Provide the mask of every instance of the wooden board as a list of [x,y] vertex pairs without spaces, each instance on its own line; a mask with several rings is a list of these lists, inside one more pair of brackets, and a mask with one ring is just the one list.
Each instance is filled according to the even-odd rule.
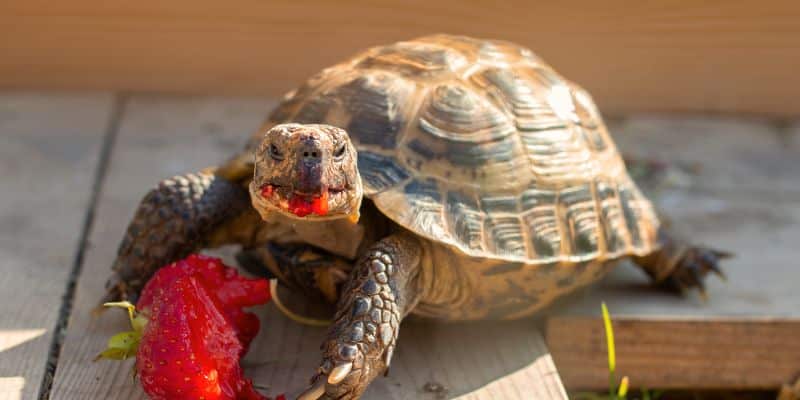
[[504,3],[450,1],[398,1],[367,3],[358,1],[308,2],[240,0],[221,2],[205,0],[157,2],[140,2],[11,0],[0,3],[0,85],[10,87],[82,88],[188,92],[281,94],[317,71],[365,47],[440,32],[513,40],[533,48],[567,77],[587,87],[607,113],[659,110],[717,111],[798,115],[800,87],[793,84],[800,62],[800,4],[794,0],[705,2],[701,1],[654,2],[606,1],[533,2],[518,0]]
[[[52,392],[52,399],[81,399],[94,398],[143,399],[144,395],[130,376],[131,363],[94,362],[90,361],[113,333],[126,327],[125,317],[120,313],[107,313],[97,319],[89,314],[101,295],[118,242],[134,209],[142,195],[161,178],[202,168],[225,158],[238,149],[263,118],[271,103],[256,99],[249,100],[135,96],[125,105],[123,117],[99,203],[83,272],[78,283],[77,295]],[[483,399],[527,399],[532,397],[546,399],[567,399],[564,391],[536,324],[530,320],[504,324],[454,325],[412,323],[404,324],[391,372],[387,379],[379,379],[369,389],[364,399],[435,399],[436,393],[422,393],[426,383],[440,383],[449,389],[445,398]],[[269,305],[259,310],[264,329],[254,343],[245,363],[247,372],[259,387],[266,387],[270,396],[283,391],[296,395],[303,388],[320,361],[319,347],[325,330],[300,326],[287,320]],[[230,251],[219,253],[231,259]]]
[[34,399],[40,391],[62,303],[75,260],[92,193],[92,188],[104,135],[110,116],[111,96],[102,94],[2,93],[0,97],[0,173],[3,178],[0,199],[0,300],[0,399]]
[[601,301],[607,302],[615,321],[617,363],[621,374],[629,374],[632,385],[654,388],[717,388],[738,389],[774,388],[795,380],[800,373],[800,264],[796,247],[800,236],[800,148],[793,146],[800,132],[759,120],[639,117],[613,122],[618,143],[623,150],[640,157],[661,159],[696,170],[695,174],[675,171],[660,190],[649,190],[676,230],[698,242],[735,252],[737,257],[725,263],[728,283],[711,278],[708,287],[709,300],[704,302],[695,294],[682,297],[652,290],[643,274],[628,265],[622,266],[604,283],[561,302],[551,313],[547,326],[547,341],[566,385],[571,389],[607,388],[608,376],[604,333],[599,315]]

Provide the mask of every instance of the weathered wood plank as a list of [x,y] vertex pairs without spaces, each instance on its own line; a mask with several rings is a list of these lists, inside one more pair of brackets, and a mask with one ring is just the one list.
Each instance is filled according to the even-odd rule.
[[34,399],[40,390],[60,309],[74,263],[92,192],[92,187],[105,131],[109,121],[112,97],[106,94],[2,93],[0,97],[0,173],[3,183],[0,199],[0,337],[0,399]]
[[[91,236],[92,246],[87,253],[84,271],[79,281],[74,313],[71,318],[53,390],[54,399],[114,398],[119,399],[144,399],[140,389],[129,377],[130,363],[90,362],[111,334],[125,327],[125,317],[119,313],[107,313],[100,318],[92,318],[89,314],[101,295],[118,242],[137,203],[146,190],[161,178],[201,168],[222,160],[238,148],[266,114],[269,102],[258,100],[234,100],[178,98],[134,97],[127,106],[97,210],[95,226]],[[426,382],[437,382],[448,388],[447,398],[483,399],[498,398],[566,398],[537,326],[529,321],[504,324],[446,325],[419,322],[405,324],[389,377],[373,384],[365,395],[367,399],[402,399],[435,398],[435,394],[422,393]],[[269,394],[284,392],[296,395],[305,385],[320,361],[319,348],[325,329],[303,327],[289,321],[270,306],[258,309],[264,328],[245,361],[247,371],[258,385],[268,387]],[[217,252],[229,258],[231,252]]]
[[800,236],[800,150],[787,145],[787,133],[764,121],[721,119],[640,117],[614,124],[620,147],[630,154],[691,166],[695,173],[673,171],[671,181],[679,184],[650,191],[676,231],[699,242],[735,252],[736,257],[725,262],[728,283],[712,278],[708,284],[709,299],[705,302],[693,293],[688,298],[651,290],[644,275],[625,264],[603,283],[562,302],[553,311],[547,329],[548,342],[566,385],[571,388],[602,388],[607,386],[607,371],[603,330],[599,315],[600,302],[605,301],[616,318],[617,357],[620,374],[628,374],[635,386],[666,388],[775,388],[796,378],[800,371],[800,294],[797,284],[800,279],[800,262],[797,257],[797,241]]
[[119,313],[108,312],[99,318],[91,316],[91,310],[97,305],[120,239],[129,219],[145,192],[162,178],[206,167],[224,159],[225,153],[241,147],[242,140],[259,122],[268,106],[268,102],[255,100],[217,102],[184,98],[135,97],[124,105],[123,116],[95,214],[95,221],[90,237],[90,246],[86,252],[83,272],[78,281],[73,311],[69,323],[51,395],[52,399],[94,399],[109,398],[124,399],[145,398],[131,378],[131,364],[107,362],[92,363],[92,359],[110,335],[126,327],[125,318]]
[[394,1],[374,3],[355,1],[317,2],[263,2],[247,0],[220,3],[209,0],[113,3],[97,0],[81,0],[60,4],[45,1],[19,0],[0,3],[0,85],[22,87],[98,88],[141,91],[228,92],[280,95],[319,70],[365,47],[437,32],[455,33],[517,41],[532,48],[568,77],[588,88],[605,111],[624,112],[662,110],[722,111],[798,115],[798,85],[792,85],[800,60],[800,6],[793,0],[771,1],[768,6],[757,0],[729,2],[680,2],[581,1],[538,3],[517,0],[500,4],[456,1]]
[[[364,395],[364,399],[385,399],[396,400],[436,398],[436,393],[427,393],[424,388],[429,384],[438,384],[447,389],[442,398],[453,399],[567,399],[537,325],[531,321],[462,324],[447,324],[428,321],[412,320],[404,323],[389,376],[375,381]],[[256,384],[295,394],[308,383],[309,374],[318,366],[320,359],[318,347],[324,337],[324,329],[303,327],[287,324],[285,318],[272,307],[261,314],[267,334],[261,336],[246,361]]]

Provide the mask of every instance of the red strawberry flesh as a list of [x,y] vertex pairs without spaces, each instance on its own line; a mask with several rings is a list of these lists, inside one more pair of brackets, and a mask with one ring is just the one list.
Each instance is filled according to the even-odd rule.
[[261,187],[261,195],[266,198],[272,196],[274,190],[274,186],[269,184],[267,184]]
[[328,212],[328,190],[323,190],[320,195],[312,196],[306,196],[294,194],[289,200],[288,210],[299,217],[304,217],[313,213],[320,216],[325,216]]
[[269,283],[264,279],[251,279],[240,276],[235,269],[225,266],[220,259],[201,255],[191,255],[186,258],[161,269],[147,282],[136,307],[145,314],[156,298],[163,296],[180,277],[189,276],[195,277],[219,299],[219,306],[222,311],[233,323],[246,352],[250,342],[255,336],[259,330],[259,321],[255,315],[251,313],[244,312],[242,308],[266,303],[270,300]]
[[246,352],[250,342],[259,331],[259,319],[253,314],[245,311],[241,308],[265,303],[270,300],[269,281],[262,279],[249,279],[241,276],[232,268],[226,266],[218,259],[200,255],[191,255],[185,259],[161,268],[145,286],[137,306],[139,313],[132,321],[147,318],[147,324],[130,333],[139,335],[136,367],[144,390],[152,400],[178,400],[202,398],[208,400],[266,400],[253,387],[252,382],[244,377],[238,361]]
[[322,216],[326,215],[328,212],[328,191],[323,189],[321,196],[314,198],[314,201],[312,203],[312,211],[316,214]]
[[238,399],[238,393],[251,384],[244,379],[238,362],[244,347],[237,336],[237,332],[222,312],[218,302],[194,276],[178,277],[167,290],[155,300],[150,311],[150,321],[144,331],[137,355],[137,368],[143,387],[153,400],[204,398],[208,400]]

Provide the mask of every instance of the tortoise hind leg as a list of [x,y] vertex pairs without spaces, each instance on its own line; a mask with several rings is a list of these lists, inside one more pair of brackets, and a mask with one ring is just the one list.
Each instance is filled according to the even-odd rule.
[[106,285],[107,293],[104,300],[109,301],[124,299],[134,300],[146,282],[160,267],[182,258],[209,243],[212,234],[226,222],[243,213],[249,206],[249,196],[246,191],[234,183],[209,173],[202,172],[175,177],[161,181],[158,186],[145,195],[127,229],[112,267],[113,275]]
[[323,363],[312,380],[312,385],[298,398],[303,400],[330,399],[357,399],[373,379],[388,369],[396,343],[400,322],[413,308],[419,300],[421,292],[418,279],[421,261],[421,247],[419,241],[409,234],[402,233],[387,237],[373,245],[357,263],[342,291],[333,323],[323,344]]
[[690,245],[673,236],[662,227],[658,234],[660,249],[646,256],[634,257],[633,261],[641,267],[651,278],[657,284],[673,290],[682,292],[689,289],[696,288],[700,290],[701,295],[705,295],[705,286],[704,281],[708,273],[713,273],[724,279],[725,277],[720,267],[721,260],[731,257],[730,253],[700,246]]

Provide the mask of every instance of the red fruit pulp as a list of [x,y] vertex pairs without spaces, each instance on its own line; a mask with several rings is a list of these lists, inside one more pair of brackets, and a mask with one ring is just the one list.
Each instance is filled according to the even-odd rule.
[[184,259],[162,268],[146,284],[137,303],[137,309],[144,312],[151,307],[155,299],[166,294],[177,279],[187,276],[195,277],[203,286],[219,300],[218,304],[221,311],[233,324],[244,347],[243,352],[247,350],[248,346],[259,330],[260,326],[259,320],[254,314],[243,311],[242,308],[267,303],[270,299],[269,282],[264,279],[250,279],[239,275],[235,269],[225,266],[220,259],[201,255],[193,254]]
[[261,195],[266,198],[267,197],[271,197],[273,193],[274,189],[274,187],[272,185],[268,184],[266,185],[264,185],[261,189]]
[[323,189],[321,196],[314,199],[312,203],[312,211],[318,215],[322,216],[327,215],[328,211],[328,191]]
[[328,215],[328,191],[323,189],[321,195],[312,197],[293,195],[289,201],[289,211],[301,218],[313,213],[320,216]]
[[178,278],[155,300],[149,310],[150,320],[142,336],[137,355],[137,370],[145,392],[154,400],[204,399],[211,400],[238,400],[240,392],[246,392],[251,383],[244,378],[239,363],[239,358],[243,351],[243,345],[237,336],[237,331],[223,313],[221,305],[195,276],[184,276]]
[[158,271],[145,287],[136,308],[149,319],[142,335],[137,354],[137,370],[146,393],[154,400],[178,400],[203,398],[209,400],[265,400],[243,375],[239,362],[259,328],[259,319],[253,314],[243,311],[242,307],[266,303],[270,298],[268,280],[242,278],[235,270],[224,265],[219,259],[198,255],[192,255]]

